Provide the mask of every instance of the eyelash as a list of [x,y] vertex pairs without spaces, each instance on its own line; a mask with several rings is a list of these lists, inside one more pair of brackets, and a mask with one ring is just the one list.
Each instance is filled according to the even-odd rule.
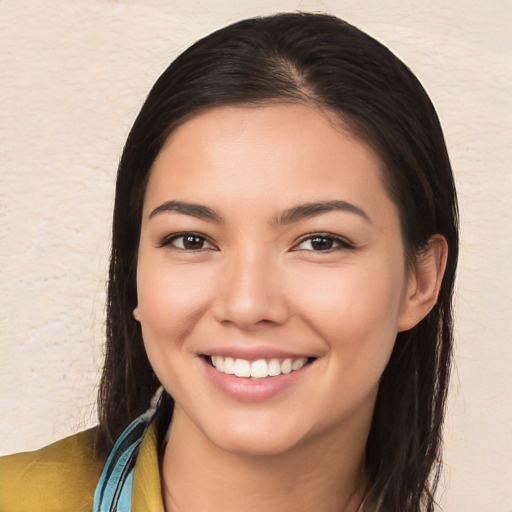
[[[345,239],[341,237],[327,233],[314,233],[303,237],[292,247],[292,251],[304,250],[313,252],[324,253],[332,252],[345,249],[354,249],[353,245]],[[173,246],[174,249],[190,252],[197,252],[207,250],[217,250],[214,244],[205,236],[199,233],[193,232],[183,232],[171,234],[162,239],[158,245],[160,247]],[[176,246],[173,243],[180,239],[184,240],[187,238],[197,238],[201,243],[201,245],[208,244],[212,247],[189,248]],[[310,241],[312,245],[315,240],[320,241],[327,241],[335,245],[324,249],[315,250],[311,244],[312,249],[301,249],[300,246],[305,242]]]
[[[300,239],[298,243],[291,249],[294,251],[305,250],[313,252],[324,253],[328,253],[340,250],[354,249],[354,246],[344,238],[328,233],[313,233],[315,234],[310,234]],[[326,240],[333,243],[334,247],[330,247],[326,249],[321,249],[317,250],[311,249],[300,249],[299,246],[305,242],[309,241],[313,242],[315,240]]]
[[[175,233],[165,237],[159,242],[158,246],[162,248],[163,247],[172,246],[174,249],[183,251],[192,252],[197,252],[207,250],[217,250],[213,243],[209,241],[207,237],[199,233],[193,232],[182,232],[180,233]],[[212,247],[203,247],[195,249],[188,249],[184,247],[179,247],[172,244],[180,239],[185,239],[187,238],[195,238],[200,240],[203,244],[206,243]]]

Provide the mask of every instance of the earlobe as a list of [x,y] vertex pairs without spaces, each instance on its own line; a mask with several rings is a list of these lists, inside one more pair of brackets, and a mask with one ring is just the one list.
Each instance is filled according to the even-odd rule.
[[398,322],[398,331],[401,332],[412,328],[420,322],[430,311],[436,303],[441,285],[446,265],[448,250],[448,246],[445,238],[441,235],[436,234],[430,238],[424,251],[418,256],[418,260],[415,268],[411,273],[401,313]]

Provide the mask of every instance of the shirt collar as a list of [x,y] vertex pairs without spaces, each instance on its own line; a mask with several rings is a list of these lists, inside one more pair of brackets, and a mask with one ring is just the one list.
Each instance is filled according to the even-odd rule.
[[162,489],[160,473],[159,454],[159,437],[154,420],[149,427],[141,443],[134,470],[134,475],[132,495],[132,510],[138,511],[165,512],[162,496]]

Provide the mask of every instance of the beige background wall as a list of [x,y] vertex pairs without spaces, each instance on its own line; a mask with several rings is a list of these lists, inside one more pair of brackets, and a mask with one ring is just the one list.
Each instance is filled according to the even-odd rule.
[[512,432],[512,290],[512,207],[512,148],[512,37],[512,1],[504,0],[409,1],[405,0],[258,1],[82,0],[1,0],[0,5],[0,223],[0,453],[33,449],[93,424],[95,389],[102,357],[104,285],[116,163],[129,128],[149,88],[171,59],[197,38],[229,22],[252,15],[295,9],[328,11],[344,17],[386,43],[413,68],[431,95],[443,123],[459,189],[463,237],[457,300],[457,363],[447,421],[445,491],[441,500],[448,512],[512,511]]

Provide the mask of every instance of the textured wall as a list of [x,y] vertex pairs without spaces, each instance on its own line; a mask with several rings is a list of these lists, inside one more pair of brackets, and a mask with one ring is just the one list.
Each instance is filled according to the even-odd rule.
[[75,0],[1,0],[0,5],[0,166],[0,274],[0,453],[36,448],[94,423],[94,396],[102,354],[104,291],[115,168],[127,131],[152,83],[172,58],[197,38],[229,22],[251,15],[296,9],[329,11],[344,17],[386,43],[413,68],[430,93],[443,123],[459,188],[463,238],[458,287],[457,332],[457,363],[447,421],[445,509],[452,512],[512,511],[512,498],[507,488],[512,480],[510,429],[512,422],[511,372],[512,348],[511,294],[512,218],[509,202],[512,194],[511,152],[512,112],[510,93],[512,78],[511,40],[512,4],[509,0],[470,0],[415,2],[406,0],[314,1],[254,1]]

